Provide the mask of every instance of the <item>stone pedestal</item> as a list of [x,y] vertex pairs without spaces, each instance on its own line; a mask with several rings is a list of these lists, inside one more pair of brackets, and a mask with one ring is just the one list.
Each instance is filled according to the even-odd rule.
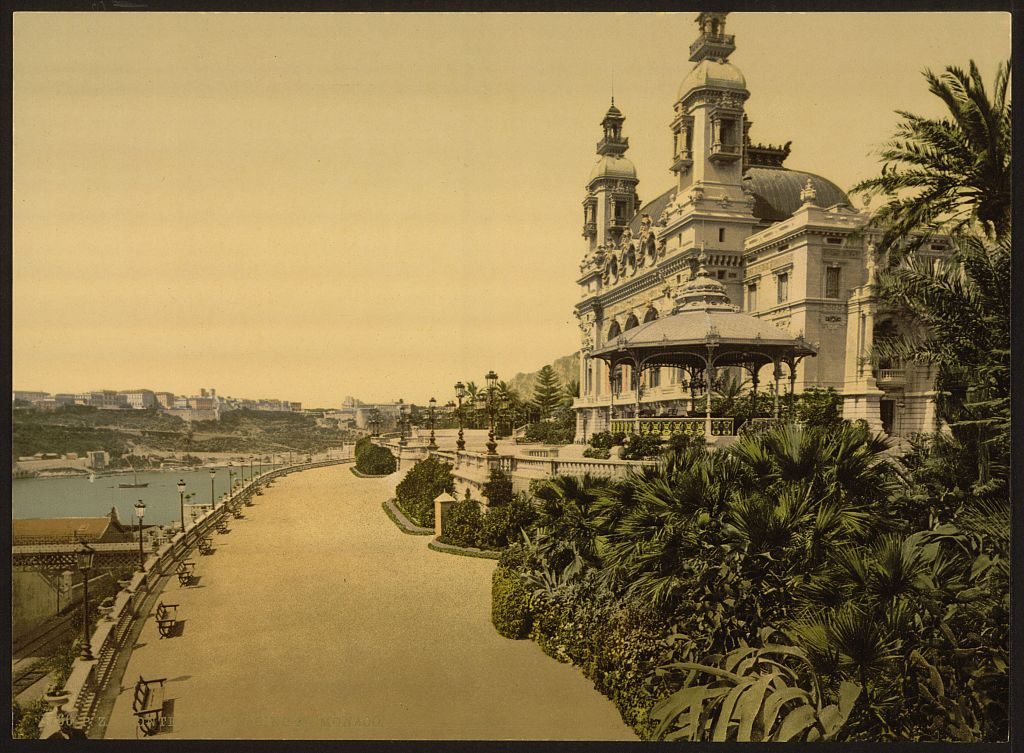
[[436,497],[434,501],[435,515],[435,536],[440,537],[443,531],[443,527],[448,515],[451,506],[457,502],[456,498],[448,492],[444,492]]

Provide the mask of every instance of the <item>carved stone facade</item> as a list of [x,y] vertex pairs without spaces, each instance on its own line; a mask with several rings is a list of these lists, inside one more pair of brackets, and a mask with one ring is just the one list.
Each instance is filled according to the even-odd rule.
[[[881,312],[873,291],[877,231],[867,228],[869,212],[854,210],[841,189],[820,176],[783,168],[791,142],[781,147],[751,144],[744,106],[749,94],[742,73],[726,59],[736,47],[734,37],[725,34],[725,13],[698,14],[699,37],[690,48],[694,67],[681,84],[670,125],[675,142],[667,163],[676,177],[674,186],[642,206],[635,191],[640,179],[625,155],[629,145],[620,128],[625,118],[614,102],[602,122],[604,137],[597,145],[598,159],[584,197],[586,249],[577,281],[581,294],[575,309],[581,332],[581,395],[577,402],[577,442],[609,427],[612,418],[632,417],[638,388],[642,416],[686,416],[693,399],[692,382],[676,368],[649,369],[637,377],[625,365],[616,376],[589,354],[631,328],[671,314],[675,292],[694,276],[698,254],[705,252],[707,273],[723,285],[732,304],[811,342],[819,354],[802,362],[790,384],[798,392],[809,386],[831,387],[843,394],[845,416],[865,419],[875,428],[899,435],[934,429],[933,378],[928,372],[890,364],[872,367],[868,360],[878,319],[904,326],[896,316]],[[948,239],[937,238],[929,245],[936,257],[948,253]],[[764,372],[758,378],[767,385],[773,375]]]

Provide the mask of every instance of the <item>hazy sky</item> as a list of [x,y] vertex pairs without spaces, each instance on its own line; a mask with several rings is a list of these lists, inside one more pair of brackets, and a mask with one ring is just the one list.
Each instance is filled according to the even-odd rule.
[[[572,314],[583,242],[581,201],[613,83],[644,202],[670,187],[671,109],[696,32],[692,12],[673,14],[237,14],[17,13],[14,20],[13,387],[54,391],[142,387],[191,395],[207,385],[226,395],[302,400],[306,405],[337,405],[346,394],[366,400],[449,398],[455,381],[528,371],[579,348],[579,333]],[[872,151],[893,132],[897,108],[939,116],[942,104],[927,92],[920,70],[977,60],[988,83],[1010,50],[1010,15],[1005,13],[733,14],[727,19],[738,48],[730,59],[746,74],[753,141],[793,144],[787,167],[820,173],[845,188],[878,170]]]

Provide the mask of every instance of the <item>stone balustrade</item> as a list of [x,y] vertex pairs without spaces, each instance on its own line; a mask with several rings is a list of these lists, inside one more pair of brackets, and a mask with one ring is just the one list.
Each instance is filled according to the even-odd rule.
[[[239,503],[258,489],[261,484],[292,472],[354,461],[350,458],[295,464],[267,471],[234,490],[225,502],[197,517],[192,525],[149,554],[144,571],[135,573],[128,586],[116,595],[112,612],[98,622],[89,640],[94,660],[76,659],[63,689],[67,700],[45,713],[40,722],[40,738],[60,737],[63,717],[64,726],[76,727],[87,734],[92,725],[100,696],[112,680],[118,654],[128,642],[136,622],[148,618],[148,604],[160,593],[165,578],[174,574],[176,565],[195,548],[200,538],[210,535],[220,519],[229,514],[228,505]],[[97,543],[92,548],[105,546]]]

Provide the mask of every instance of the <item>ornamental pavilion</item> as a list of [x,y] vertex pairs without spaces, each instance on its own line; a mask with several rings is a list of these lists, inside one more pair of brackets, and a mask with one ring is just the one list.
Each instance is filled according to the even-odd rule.
[[818,352],[801,336],[793,337],[771,323],[742,312],[730,302],[724,285],[708,273],[707,255],[702,248],[696,274],[678,288],[671,314],[636,326],[620,334],[609,344],[592,352],[591,357],[607,362],[609,373],[621,376],[620,366],[628,363],[633,382],[634,407],[632,420],[613,420],[614,403],[609,404],[609,425],[612,431],[661,434],[664,438],[685,430],[709,437],[734,435],[734,417],[712,418],[711,400],[706,398],[703,425],[692,418],[640,418],[641,377],[647,369],[665,367],[685,369],[693,375],[692,381],[704,389],[707,398],[721,368],[736,367],[749,373],[755,401],[761,368],[773,364],[775,418],[779,417],[779,384],[782,377],[782,363],[787,366],[791,395],[799,361]]

